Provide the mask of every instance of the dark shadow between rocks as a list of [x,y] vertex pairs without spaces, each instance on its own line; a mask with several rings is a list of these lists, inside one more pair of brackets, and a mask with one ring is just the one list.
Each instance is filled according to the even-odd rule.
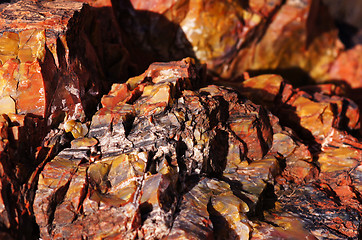
[[277,197],[274,190],[274,185],[267,183],[267,184],[264,190],[261,195],[260,199],[261,199],[259,203],[261,207],[257,207],[256,209],[258,209],[257,216],[262,216],[264,211],[268,210],[273,209],[275,208],[275,204],[277,200]]
[[236,196],[246,203],[252,211],[250,211],[249,215],[254,215],[254,207],[252,207],[254,204],[252,200],[248,198],[245,194],[245,191],[243,190],[243,186],[241,182],[237,180],[232,180],[228,178],[224,177],[222,177],[221,180],[224,181],[230,185],[230,188],[234,195]]
[[229,148],[228,141],[228,134],[226,131],[222,130],[216,129],[216,134],[214,138],[210,140],[209,160],[207,161],[206,168],[204,171],[211,177],[215,177],[217,178],[222,176],[222,174],[226,167],[227,162],[228,148]]
[[112,3],[122,34],[124,44],[129,53],[130,62],[129,71],[129,77],[138,75],[144,72],[152,62],[161,62],[179,60],[186,57],[192,57],[196,59],[192,46],[186,37],[182,29],[179,25],[172,22],[162,15],[154,12],[134,9],[131,2],[128,0],[121,1],[113,0]]
[[294,112],[296,111],[295,107],[285,104],[281,103],[275,107],[270,111],[279,118],[281,126],[285,126],[291,128],[301,140],[308,148],[308,149],[312,155],[313,160],[315,163],[318,159],[319,154],[321,151],[321,146],[315,139],[315,138],[312,133],[301,125],[301,118]]
[[334,31],[335,27],[333,23],[331,15],[329,14],[328,7],[320,0],[315,0],[311,2],[311,4],[310,9],[306,23],[306,28],[307,32],[306,39],[306,50],[310,46],[313,41],[318,38],[324,33]]
[[354,26],[342,21],[336,20],[335,23],[336,25],[339,30],[339,35],[338,33],[339,38],[342,42],[346,48],[346,49],[350,49],[354,47],[357,43],[355,42],[354,38],[358,33],[358,28]]
[[[362,88],[356,88],[354,89],[350,89],[347,94],[347,97],[351,98],[358,106],[361,112],[362,110]],[[357,131],[353,132],[354,136],[361,140],[362,140],[362,117],[360,117],[360,127],[359,131]]]
[[140,203],[139,209],[141,217],[141,219],[142,225],[144,222],[152,211],[153,209],[153,208],[152,204],[148,203],[149,202],[145,202],[141,204]]

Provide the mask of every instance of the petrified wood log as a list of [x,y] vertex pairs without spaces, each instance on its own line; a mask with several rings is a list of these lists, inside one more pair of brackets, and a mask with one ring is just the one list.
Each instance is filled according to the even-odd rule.
[[[239,91],[259,101],[270,108],[277,116],[248,100],[229,88],[212,85],[197,89],[202,80],[198,74],[201,70],[190,58],[177,62],[152,64],[144,74],[130,79],[126,83],[113,85],[111,92],[102,98],[103,107],[93,117],[87,137],[73,140],[71,148],[66,148],[47,164],[40,174],[34,202],[34,213],[43,239],[119,238],[142,239],[258,239],[281,237],[286,238],[357,237],[361,212],[358,202],[360,173],[356,167],[360,165],[361,147],[357,140],[341,130],[349,131],[357,127],[355,119],[358,115],[351,102],[346,99],[316,93],[312,96],[285,83],[281,77],[274,75],[266,75],[250,79],[240,84]],[[301,121],[290,117],[290,129],[282,126],[291,108]],[[348,118],[350,125],[338,123],[337,119]],[[343,110],[338,108],[342,100],[349,104]]]
[[[0,5],[0,180],[0,238],[11,239],[345,239],[361,239],[362,152],[359,107],[344,95],[351,91],[342,85],[331,83],[295,88],[280,76],[272,74],[249,77],[245,70],[254,75],[269,69],[302,69],[319,81],[344,79],[356,93],[361,84],[360,45],[345,52],[337,37],[337,33],[319,0],[296,1],[196,1],[192,0],[128,1],[94,0],[66,1],[22,0]],[[292,71],[290,82],[306,79],[300,71]],[[216,85],[208,85],[215,76],[225,79]]]
[[[51,120],[59,115],[62,111],[77,119],[84,120],[86,116],[93,112],[102,94],[109,89],[111,83],[103,80],[107,77],[120,80],[121,76],[125,77],[126,71],[122,71],[126,55],[111,8],[97,9],[76,1],[18,1],[18,2],[1,6],[0,21],[2,27],[0,40],[1,82],[1,113],[16,113],[23,114],[30,113]],[[111,31],[105,31],[104,26],[110,27]]]

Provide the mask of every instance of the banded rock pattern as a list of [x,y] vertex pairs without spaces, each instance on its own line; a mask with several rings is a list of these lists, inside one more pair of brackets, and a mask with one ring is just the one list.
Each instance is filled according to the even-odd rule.
[[[259,89],[271,89],[270,94],[259,100],[279,102],[287,110],[287,104],[296,108],[295,114],[301,118],[300,127],[311,130],[314,141],[306,137],[305,133],[293,125],[293,118],[289,129],[280,123],[285,117],[284,112],[273,109],[280,119],[264,108],[251,102],[232,89],[213,85],[197,88],[202,82],[201,70],[190,58],[177,62],[152,64],[144,74],[130,79],[126,83],[113,85],[111,92],[102,98],[103,107],[93,117],[87,137],[73,140],[71,148],[66,148],[47,164],[40,175],[34,202],[34,213],[43,239],[119,238],[142,239],[272,239],[278,237],[289,238],[357,237],[361,212],[358,200],[359,172],[357,167],[361,162],[361,151],[358,141],[346,133],[338,130],[338,125],[327,125],[342,117],[358,116],[352,102],[345,112],[337,108],[329,113],[326,106],[323,112],[315,111],[326,105],[338,106],[338,101],[347,100],[339,97],[333,99],[326,95],[318,98],[293,88],[276,75],[265,75],[247,80],[238,86],[240,91],[257,97]],[[327,132],[312,130],[320,128],[315,119],[309,121],[316,113],[319,119],[324,119],[322,125]],[[331,133],[344,135],[345,142],[334,139]],[[350,117],[350,129],[357,128],[356,121]],[[273,88],[265,88],[272,84],[278,94],[273,96]],[[321,134],[329,134],[328,144],[326,138]],[[332,159],[329,155],[345,159]],[[303,105],[303,110],[298,110],[299,104]],[[336,166],[335,162],[340,162],[341,166]]]
[[[319,0],[297,1],[199,1],[187,0],[137,1],[84,0],[72,1],[19,0],[0,5],[0,229],[0,238],[11,239],[355,239],[361,238],[361,126],[358,106],[345,96],[354,93],[357,100],[361,83],[360,44],[345,51],[326,9]],[[329,83],[295,88],[289,82],[303,85],[312,79],[317,82],[342,81],[346,84]],[[278,72],[287,78],[288,82],[279,75],[258,75],[265,72]]]

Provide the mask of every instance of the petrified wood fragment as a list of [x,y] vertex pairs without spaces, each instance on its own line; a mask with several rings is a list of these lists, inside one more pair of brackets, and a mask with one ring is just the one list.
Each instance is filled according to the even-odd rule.
[[[224,237],[248,236],[251,230],[251,226],[245,213],[258,204],[267,185],[264,181],[272,181],[278,169],[277,160],[260,160],[270,148],[272,132],[267,113],[260,107],[242,98],[234,91],[215,86],[211,86],[195,91],[190,90],[200,82],[199,70],[190,58],[177,62],[152,64],[145,73],[121,85],[114,85],[109,95],[103,97],[102,102],[104,107],[97,112],[92,121],[88,138],[78,138],[71,143],[73,147],[64,150],[46,166],[40,175],[34,203],[34,212],[40,228],[42,238],[69,238],[119,236],[138,236],[146,239],[177,238],[183,235],[198,239],[212,236],[216,231],[219,239]],[[103,220],[101,225],[93,224],[89,229],[87,222],[100,216],[105,211],[128,212],[121,225],[114,217]],[[231,185],[235,181],[244,181],[236,188],[240,196],[234,194]],[[240,119],[235,115],[236,109],[245,112]],[[245,135],[232,131],[237,125]],[[233,228],[233,234],[223,230],[224,226]],[[78,233],[68,231],[74,228],[79,228]],[[250,185],[247,178],[256,178]],[[248,172],[245,178],[241,176],[243,171]],[[225,202],[234,207],[230,208],[224,206]],[[256,162],[249,165],[246,159]],[[200,202],[195,206],[190,201]],[[219,218],[225,219],[224,223],[219,222]],[[98,156],[91,156],[95,150]],[[235,157],[233,151],[240,153]],[[227,168],[228,175],[223,176]],[[200,176],[209,176],[202,180]],[[266,172],[261,171],[264,165]],[[212,176],[220,178],[212,180]],[[241,139],[250,138],[245,142]],[[92,142],[89,138],[97,139]]]
[[[213,85],[197,89],[202,80],[199,74],[201,69],[190,58],[177,62],[152,64],[144,74],[130,79],[125,84],[114,84],[109,94],[102,98],[103,107],[93,117],[88,135],[73,140],[70,148],[66,148],[47,164],[40,175],[34,203],[34,213],[43,239],[77,238],[186,239],[258,239],[278,237],[288,238],[323,237],[333,236],[355,238],[358,234],[358,222],[361,217],[361,210],[355,198],[359,195],[360,175],[358,170],[360,151],[357,141],[345,132],[357,127],[349,111],[355,111],[352,103],[342,98],[316,94],[312,95],[293,88],[276,75],[267,75],[247,80],[238,86],[240,91],[258,99],[280,116],[281,120],[260,106],[251,102],[232,89]],[[330,116],[325,110],[325,121],[318,123],[323,127],[320,131],[307,120],[314,114],[315,104],[335,104]],[[291,120],[290,128],[282,126],[286,116],[283,110],[289,110],[291,105],[300,121]],[[324,220],[329,210],[324,211],[321,205],[326,199],[334,217]],[[343,153],[348,155],[348,161],[337,160],[341,166],[329,162]],[[349,117],[349,124],[337,124],[336,117]],[[342,142],[334,138],[333,132],[344,135]],[[341,110],[339,100],[352,105]],[[298,110],[298,98],[303,98],[304,107]],[[298,197],[298,208],[294,208],[295,198],[301,194],[304,198]],[[309,206],[321,208],[319,212],[311,211]],[[270,90],[269,94],[259,94],[262,89]],[[307,135],[301,129],[310,130],[311,134]],[[328,138],[321,138],[322,134],[330,134]],[[265,89],[262,85],[275,87]]]
[[145,61],[166,60],[172,55],[174,59],[178,59],[186,54],[186,56],[194,56],[208,65],[209,71],[225,76],[230,75],[229,65],[231,60],[234,59],[239,50],[249,44],[249,42],[260,37],[268,22],[282,2],[281,0],[273,1],[267,1],[262,3],[258,1],[251,1],[250,4],[242,1],[199,1],[193,0],[189,1],[181,0],[173,1],[169,0],[163,1],[151,1],[131,0],[126,4],[113,1],[115,10],[120,23],[121,28],[132,38],[131,42],[126,42],[127,48],[131,51],[141,48],[146,55],[142,55],[143,59],[137,59],[142,66]]
[[[131,4],[119,6],[114,0],[115,12],[119,11],[118,17],[122,28],[131,30],[133,25],[133,35],[141,39],[135,45],[148,49],[159,49],[162,43],[154,40],[154,36],[158,34],[158,26],[164,26],[160,20],[166,18],[173,23],[179,24],[185,36],[185,41],[189,42],[196,58],[203,62],[207,63],[209,72],[217,77],[229,80],[238,77],[245,71],[250,71],[255,75],[265,72],[275,71],[289,77],[291,82],[306,82],[310,77],[319,82],[330,80],[342,80],[353,86],[362,85],[361,78],[360,62],[358,58],[361,49],[358,45],[353,49],[346,51],[342,43],[338,38],[338,30],[335,26],[326,6],[319,0],[297,1],[208,1],[178,0],[154,1],[130,0]],[[159,57],[167,57],[169,52],[165,49],[172,49],[179,41],[169,45],[162,50],[157,51]]]
[[[9,4],[0,4],[0,106],[0,114],[8,114],[2,116],[4,136],[1,137],[3,144],[1,151],[1,163],[4,170],[1,176],[2,181],[1,202],[2,215],[1,224],[3,231],[11,234],[14,238],[19,239],[25,236],[31,238],[37,238],[37,229],[32,211],[32,201],[38,175],[46,163],[69,141],[66,132],[71,132],[74,137],[83,136],[87,133],[85,125],[73,119],[84,120],[96,111],[96,107],[102,94],[109,89],[111,81],[122,79],[128,72],[119,70],[123,68],[126,54],[121,42],[120,36],[111,7],[97,9],[76,1],[17,1]],[[67,114],[67,121],[63,124],[64,129],[54,129],[48,134],[49,128],[57,126],[63,119]],[[101,27],[106,26],[114,29],[105,33],[101,31]]]
[[[294,89],[279,76],[273,75],[262,75],[242,82],[239,86],[240,91],[246,94],[253,99],[266,106],[279,117],[281,122],[290,127],[304,140],[312,154],[312,156],[304,146],[292,139],[290,133],[284,132],[277,133],[278,129],[274,127],[273,144],[271,151],[275,151],[285,159],[285,168],[282,174],[282,178],[278,180],[283,190],[279,192],[282,203],[283,209],[287,211],[302,217],[315,236],[319,237],[327,235],[345,238],[349,237],[356,238],[359,230],[358,222],[361,214],[358,197],[361,193],[360,182],[362,172],[358,170],[362,160],[361,143],[349,133],[360,128],[359,121],[360,116],[358,107],[349,99],[332,95],[334,91],[338,91],[338,87],[331,85],[314,86],[323,91],[315,92],[311,87],[308,92]],[[285,181],[299,184],[303,182],[312,182],[301,188],[294,188],[293,184],[287,187]],[[328,220],[324,219],[327,213],[339,212],[344,216],[335,215]],[[303,200],[298,201],[298,211],[295,206],[295,200],[303,195]],[[307,209],[319,209],[316,213]],[[294,193],[284,195],[284,191]],[[330,230],[324,229],[325,224]],[[330,203],[325,203],[327,198]]]
[[[18,1],[15,3],[2,5],[0,9],[0,22],[2,27],[0,41],[0,59],[1,63],[0,70],[1,87],[0,100],[2,104],[1,113],[14,113],[23,114],[30,113],[40,117],[50,117],[50,122],[54,119],[63,111],[75,118],[82,120],[88,115],[93,112],[98,100],[103,92],[108,90],[110,83],[102,79],[111,78],[119,80],[126,71],[118,71],[123,68],[125,53],[120,39],[120,35],[110,7],[106,9],[97,9],[76,1]],[[112,32],[100,30],[105,26],[113,27]],[[102,13],[109,15],[100,17]],[[113,71],[116,67],[118,72]]]

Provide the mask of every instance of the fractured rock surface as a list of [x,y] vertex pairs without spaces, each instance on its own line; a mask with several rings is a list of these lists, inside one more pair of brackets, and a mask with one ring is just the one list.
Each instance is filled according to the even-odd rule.
[[[97,9],[76,1],[19,1],[15,3],[1,6],[0,11],[0,22],[2,26],[0,41],[0,57],[1,65],[0,69],[2,90],[0,94],[2,106],[0,112],[4,113],[33,114],[40,117],[55,118],[64,112],[77,119],[84,120],[87,114],[91,113],[102,93],[110,88],[110,84],[103,80],[107,77],[120,78],[123,71],[119,71],[117,76],[108,76],[115,72],[112,68],[119,70],[124,67],[123,63],[126,56],[114,18],[100,17],[104,14],[112,14],[112,9]],[[112,32],[102,33],[100,28],[104,25],[113,28]]]
[[[0,224],[0,239],[15,239],[361,239],[362,166],[361,121],[358,105],[344,96],[349,95],[358,100],[361,83],[361,46],[357,44],[346,51],[337,37],[337,29],[333,25],[325,7],[319,0],[295,1],[195,1],[191,0],[129,1],[91,0],[65,1],[26,0],[0,4]],[[327,83],[304,86],[310,80],[305,73],[315,81]],[[289,82],[304,85],[295,89]],[[286,79],[279,75],[261,73],[280,72]]]
[[[92,238],[173,239],[232,239],[299,238],[347,237],[354,238],[358,236],[361,211],[358,200],[359,192],[359,180],[357,167],[361,164],[361,149],[358,141],[334,125],[337,118],[359,116],[348,111],[355,111],[353,104],[342,113],[337,108],[329,113],[327,108],[332,104],[338,105],[342,98],[332,98],[326,95],[315,97],[294,89],[276,75],[265,75],[247,80],[241,84],[240,91],[249,86],[248,92],[256,97],[261,89],[271,89],[270,95],[260,99],[294,107],[296,115],[300,117],[300,127],[311,132],[314,141],[303,136],[304,132],[293,126],[294,120],[290,117],[291,129],[279,125],[286,113],[274,111],[280,116],[280,120],[266,109],[253,103],[230,88],[211,85],[196,90],[195,86],[202,82],[197,68],[191,59],[185,59],[180,62],[160,63],[152,64],[144,74],[130,79],[125,84],[115,84],[109,94],[102,98],[103,107],[93,117],[87,137],[73,140],[71,148],[66,148],[45,166],[40,175],[34,202],[34,213],[43,239],[59,239],[64,237],[69,239]],[[354,119],[350,118],[350,130],[357,127]],[[268,85],[276,86],[276,90],[264,87]],[[319,127],[317,119],[323,119],[323,124]],[[287,93],[273,95],[290,89]],[[345,136],[341,142],[337,136]],[[300,137],[292,129],[296,130]]]

